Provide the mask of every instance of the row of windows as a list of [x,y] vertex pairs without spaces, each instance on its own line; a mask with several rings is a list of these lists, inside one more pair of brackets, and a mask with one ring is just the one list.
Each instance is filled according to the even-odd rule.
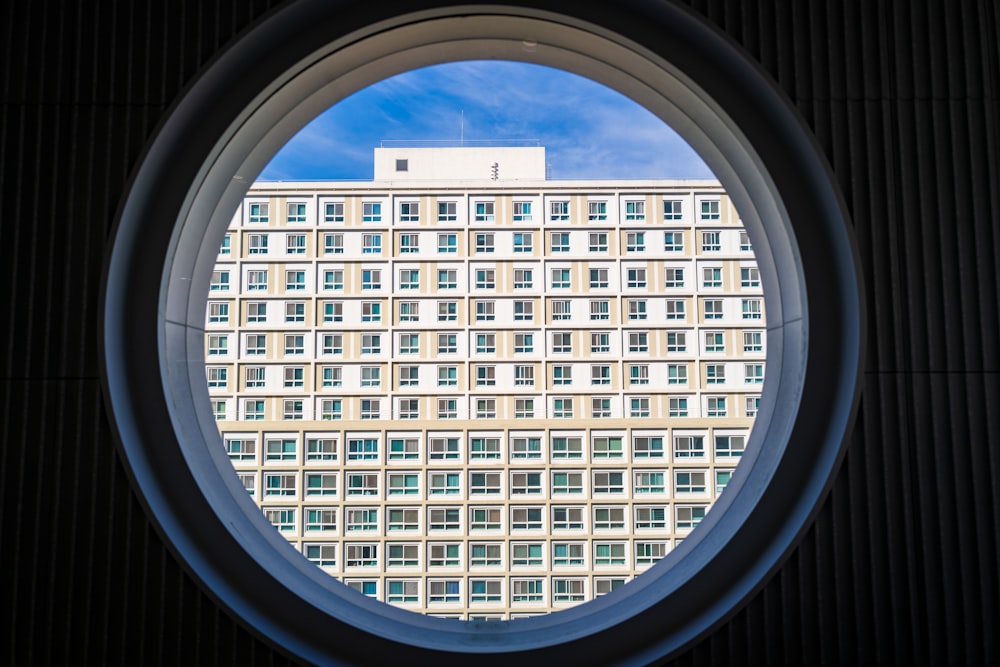
[[[547,235],[548,244],[543,248],[537,245],[542,233],[533,231],[495,232],[474,232],[469,235],[467,244],[464,236],[456,232],[402,233],[396,235],[395,255],[435,252],[443,254],[457,254],[460,248],[467,254],[518,253],[533,254],[537,248],[550,254],[575,252],[608,253],[620,246],[626,254],[650,252],[682,253],[688,250],[684,231],[627,231],[619,241],[616,234],[605,230],[584,232],[564,231],[550,231]],[[382,232],[327,233],[321,235],[323,255],[383,254],[385,236]],[[246,256],[275,254],[302,255],[307,253],[309,236],[304,233],[247,233],[245,243]],[[752,247],[745,231],[734,232],[734,239],[729,239],[730,234],[722,230],[699,231],[695,248],[703,253],[729,252],[752,253]],[[227,236],[220,248],[220,256],[232,256],[232,238]]]
[[[622,298],[622,320],[630,322],[686,322],[691,311],[691,299],[674,299]],[[456,322],[465,319],[465,301],[408,301],[397,297],[396,304],[399,323],[416,322]],[[469,311],[476,322],[535,322],[536,301],[511,299],[500,300],[472,299]],[[319,301],[316,324],[350,321],[370,324],[383,322],[384,301]],[[618,299],[563,299],[548,297],[549,318],[553,322],[575,320],[611,322],[612,303],[617,304]],[[247,301],[243,307],[247,324],[267,324],[269,311],[275,315],[271,324],[279,323],[307,325],[307,302],[303,301]],[[230,323],[231,303],[223,301],[209,301],[206,320],[209,325],[225,325]],[[720,319],[726,315],[724,305],[704,301],[702,308],[706,319]],[[742,319],[753,320],[762,319],[757,307],[749,303]],[[345,320],[345,304],[350,309]],[[432,317],[421,317],[422,311]]]
[[[313,409],[312,399],[283,399],[268,406],[266,399],[243,399],[240,405],[242,412],[234,417],[244,421],[275,420],[329,420],[352,419],[366,420],[435,418],[442,419],[552,418],[567,419],[577,416],[595,419],[630,417],[639,418],[662,417],[662,410],[652,410],[650,396],[628,397],[624,399],[626,413],[621,412],[619,400],[609,396],[577,397],[557,397],[516,399],[512,416],[499,413],[497,398],[490,397],[462,399],[449,397],[433,399],[425,407],[420,398],[398,399],[393,414],[389,415],[389,400],[381,397],[348,399],[338,398],[318,398]],[[698,398],[687,396],[670,396],[666,398],[668,417],[683,418],[722,418],[740,415],[731,414],[730,402],[739,398],[721,395]],[[226,399],[212,399],[217,420],[232,420]],[[755,417],[759,406],[759,396],[745,396],[744,417]],[[345,404],[354,411],[345,415]],[[588,409],[580,410],[580,403],[585,403]]]
[[[545,592],[546,583],[552,592],[551,603],[578,602],[606,594],[624,585],[628,578],[624,576],[595,576],[590,581],[591,591],[585,591],[587,579],[575,577],[532,578],[514,577],[509,579],[485,578],[430,578],[425,581],[421,579],[346,579],[344,584],[368,596],[396,604],[420,603],[419,592],[422,586],[426,586],[426,603],[431,606],[438,604],[461,603],[466,599],[463,591],[468,591],[469,602],[485,603],[505,600],[504,587],[509,591],[510,603],[536,603],[550,600]],[[303,546],[303,552],[309,560],[321,567],[336,567],[336,549],[332,545],[308,544]],[[665,544],[662,548],[654,547],[649,550],[651,559],[661,550],[666,553],[670,546]],[[498,617],[473,615],[469,619],[490,620]],[[379,597],[379,583],[384,589]]]
[[[425,441],[417,434],[387,436],[384,443],[376,434],[347,437],[346,453],[340,450],[341,437],[337,435],[305,436],[305,448],[301,451],[306,462],[330,462],[342,459],[349,462],[379,462],[384,457],[390,461],[461,461],[465,455],[469,461],[500,461],[508,457],[513,462],[525,460],[543,460],[545,449],[550,460],[583,460],[586,452],[592,460],[625,460],[629,454],[633,460],[664,459],[669,453],[670,440],[661,435],[633,435],[629,449],[627,437],[620,435],[592,435],[585,451],[586,438],[579,436],[550,436],[547,443],[541,436],[510,435],[509,439],[494,435],[468,434],[467,449],[459,435],[436,436],[430,434]],[[745,447],[746,436],[742,434],[717,434],[711,438],[702,434],[673,435],[672,455],[677,459],[705,458],[708,454],[708,443],[714,443],[712,450],[716,458],[740,457]],[[298,462],[301,445],[296,437],[281,436],[264,438],[263,458],[265,462]],[[224,440],[227,451],[233,460],[245,462],[257,460],[258,441],[256,435],[227,435]]]
[[[270,368],[279,374],[280,382],[268,384],[268,366],[243,366],[244,389],[304,388],[306,384],[306,368],[302,366],[279,366]],[[349,385],[359,388],[381,388],[383,384],[382,366],[353,366],[352,381]],[[497,386],[497,366],[486,364],[470,364],[469,384],[480,387]],[[611,385],[613,380],[617,381],[619,373],[617,364],[590,364],[588,382],[592,386]],[[704,385],[725,384],[727,380],[727,367],[739,366],[733,363],[714,363],[702,362]],[[322,387],[344,387],[343,366],[318,366],[318,380],[315,384]],[[689,363],[660,364],[666,371],[668,385],[689,385]],[[397,384],[399,388],[420,386],[420,366],[396,365]],[[206,369],[208,386],[213,389],[228,388],[230,376],[229,368],[224,366],[210,366]],[[764,377],[764,363],[743,363],[742,379],[743,384],[762,384]],[[552,365],[551,386],[573,385],[573,366]],[[518,370],[518,365],[506,365],[500,369],[513,371],[516,386],[534,386],[534,366],[527,367],[530,371]],[[740,381],[731,371],[728,379]],[[648,385],[648,371],[644,377]],[[519,400],[535,400],[530,397]],[[511,373],[501,373],[505,377]]]
[[[320,209],[320,222],[324,224],[342,224],[346,222],[345,201],[321,202]],[[247,202],[245,222],[250,225],[271,223],[272,209],[270,202]],[[284,223],[289,224],[307,224],[310,215],[309,204],[305,202],[287,202],[284,209]],[[496,220],[496,200],[476,200],[471,203],[471,218],[477,222],[492,222]],[[569,221],[573,213],[570,199],[548,201],[547,219],[556,222]],[[647,221],[646,199],[636,199],[623,202],[622,218],[626,221]],[[668,222],[681,221],[684,217],[684,200],[666,197],[662,201],[662,220]],[[707,222],[721,220],[721,202],[717,199],[703,199],[698,202],[698,219]],[[396,216],[397,222],[419,222],[421,217],[419,200],[399,202]],[[383,201],[361,201],[361,221],[367,223],[383,222]],[[438,201],[434,218],[440,222],[458,222],[459,201]],[[516,200],[512,204],[511,219],[516,222],[534,221],[534,201]],[[608,221],[608,199],[587,201],[587,221]]]
[[[665,267],[662,285],[651,285],[649,267],[622,267],[620,274],[614,267],[588,268],[583,283],[574,285],[572,266],[548,268],[548,281],[544,286],[554,290],[578,288],[615,290],[624,289],[686,289],[694,286],[688,284],[685,267]],[[391,286],[387,281],[388,268],[362,268],[360,290],[398,289],[418,291],[433,288],[439,290],[458,290],[460,273],[458,268],[435,269],[431,277],[421,282],[421,268],[398,269],[396,284]],[[463,276],[463,287],[469,290],[496,290],[498,286],[498,271],[496,267],[471,269],[467,282]],[[345,269],[320,268],[316,287],[317,291],[345,291]],[[510,286],[499,285],[513,290],[532,289],[543,286],[537,281],[542,270],[530,268],[514,268]],[[265,292],[269,290],[269,268],[259,267],[245,271],[243,288],[245,292]],[[286,292],[306,291],[310,283],[309,271],[302,269],[285,269],[282,289]],[[700,288],[723,288],[723,267],[702,267]],[[210,293],[231,290],[231,270],[217,267],[210,277]],[[740,287],[760,288],[759,270],[755,267],[741,267],[740,272]]]
[[[539,332],[514,330],[499,333],[494,331],[452,332],[397,332],[395,354],[421,354],[421,347],[438,355],[467,353],[492,354],[498,353],[498,340],[505,343],[505,351],[514,354],[531,354],[545,351],[539,344]],[[571,354],[585,349],[594,354],[618,352],[619,348],[630,353],[669,352],[687,352],[688,331],[660,330],[627,330],[620,333],[613,331],[576,330],[548,332],[548,354]],[[388,353],[389,334],[382,332],[363,332],[346,336],[341,332],[316,332],[315,337],[316,353],[324,355],[345,355],[345,340],[352,344],[346,354],[372,355]],[[309,333],[282,333],[280,337],[283,355],[304,355],[312,352],[313,335]],[[244,333],[242,356],[267,356],[270,335],[266,333]],[[228,355],[230,341],[236,334],[210,333],[206,336],[208,357]],[[724,332],[705,332],[706,352],[724,351]],[[759,351],[763,344],[761,332],[744,332],[744,351]]]
[[323,562],[316,562],[320,566],[330,568],[337,567],[338,546],[348,567],[377,567],[379,563],[379,552],[383,553],[388,568],[424,568],[428,569],[466,567],[471,569],[486,568],[588,567],[617,566],[628,567],[633,563],[639,567],[648,566],[665,556],[670,546],[670,540],[654,541],[645,539],[632,541],[609,541],[529,542],[513,542],[508,545],[502,542],[452,542],[430,543],[425,546],[417,543],[324,543],[325,549],[316,549],[320,544],[305,543],[302,550],[307,556],[323,554]]
[[[339,495],[338,478],[345,478],[345,496],[380,496],[380,484],[384,484],[387,496],[462,496],[467,491],[469,496],[551,496],[568,495],[593,496],[630,493],[634,496],[676,494],[708,494],[711,490],[708,470],[635,469],[563,470],[549,470],[474,470],[465,474],[460,471],[446,470],[384,472],[370,472],[358,471],[354,472],[318,471],[314,472],[280,471],[262,473],[262,495],[266,498],[297,498],[301,489],[303,496],[335,497]],[[255,495],[256,476],[251,472],[241,476],[248,491]],[[738,458],[741,450],[717,458]]]
[[[667,505],[635,505],[630,512],[627,506],[596,506],[589,509],[583,506],[517,506],[507,507],[500,505],[461,507],[427,507],[425,523],[420,519],[420,507],[310,507],[304,508],[263,506],[263,513],[280,532],[299,532],[298,517],[303,514],[302,533],[338,530],[338,519],[343,515],[345,534],[360,533],[381,534],[383,524],[386,534],[410,531],[417,535],[425,524],[428,535],[443,531],[514,531],[518,530],[589,531],[655,530],[668,533],[668,517],[672,516],[674,532],[686,532],[697,526],[708,512],[708,504],[674,504],[672,513]],[[502,565],[499,556],[496,563],[471,562],[470,565]],[[463,514],[467,519],[467,527],[463,525]],[[558,562],[554,565],[578,564]]]

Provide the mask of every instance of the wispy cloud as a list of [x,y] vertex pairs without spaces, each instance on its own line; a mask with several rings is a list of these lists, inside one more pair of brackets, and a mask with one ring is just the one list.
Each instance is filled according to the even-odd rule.
[[533,142],[545,146],[552,178],[712,178],[711,171],[681,137],[650,112],[609,88],[580,76],[537,65],[500,61],[467,61],[421,68],[385,80],[345,98],[300,131],[274,158],[261,175],[262,180],[365,179],[372,178],[372,149],[384,140],[411,140],[466,141],[495,140]]

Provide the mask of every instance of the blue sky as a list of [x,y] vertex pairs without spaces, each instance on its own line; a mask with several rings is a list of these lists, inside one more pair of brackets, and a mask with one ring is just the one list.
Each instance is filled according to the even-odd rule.
[[552,179],[594,178],[611,179],[648,178],[714,178],[710,170],[685,141],[659,119],[621,94],[583,77],[539,65],[501,61],[467,61],[420,68],[382,81],[343,99],[302,129],[274,158],[264,170],[259,180],[365,180],[373,177],[372,152],[383,141],[459,141],[464,137],[467,143],[496,140],[544,145]]

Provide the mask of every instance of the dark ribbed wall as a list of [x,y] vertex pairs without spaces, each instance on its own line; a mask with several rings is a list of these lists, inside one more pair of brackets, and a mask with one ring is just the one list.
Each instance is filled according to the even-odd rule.
[[[676,663],[1000,663],[1000,270],[1000,6],[990,0],[879,2],[692,2],[688,4],[726,31],[769,71],[798,107],[829,158],[854,219],[867,294],[869,346],[860,412],[841,472],[815,523],[771,583],[730,620]],[[97,326],[101,267],[116,206],[152,132],[183,86],[224,44],[268,10],[270,2],[25,1],[0,9],[0,184],[0,320],[8,324],[0,353],[0,484],[3,492],[0,561],[3,603],[13,616],[0,635],[0,661],[14,665],[284,665],[285,660],[228,617],[187,577],[153,530],[131,489],[113,443],[99,384]]]

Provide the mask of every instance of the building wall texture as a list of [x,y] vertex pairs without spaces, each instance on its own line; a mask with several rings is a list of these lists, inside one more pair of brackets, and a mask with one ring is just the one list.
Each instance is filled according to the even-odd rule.
[[[846,198],[859,244],[868,310],[868,350],[860,410],[842,468],[822,509],[797,548],[755,598],[675,663],[987,663],[1000,661],[1000,410],[1000,340],[998,322],[1000,224],[1000,7],[987,0],[884,2],[691,1],[687,4],[725,32],[774,77],[812,128]],[[187,575],[151,526],[119,460],[99,385],[98,326],[101,269],[116,209],[153,130],[187,83],[222,46],[277,4],[247,0],[107,3],[43,1],[5,4],[0,22],[0,182],[3,188],[0,319],[8,325],[0,357],[0,485],[3,491],[0,590],[12,617],[0,635],[3,659],[10,664],[291,664],[226,614]]]

